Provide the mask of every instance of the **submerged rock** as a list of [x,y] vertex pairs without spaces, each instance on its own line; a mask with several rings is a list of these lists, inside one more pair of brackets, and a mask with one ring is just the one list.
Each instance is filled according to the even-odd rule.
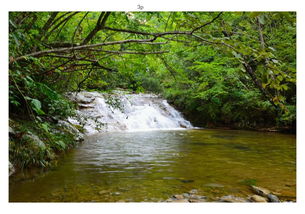
[[113,191],[112,195],[118,196],[122,194],[119,192],[114,192]]
[[109,193],[109,191],[107,190],[101,190],[100,192],[99,190],[99,195],[103,195],[107,193]]
[[197,194],[198,192],[198,190],[197,189],[193,189],[189,191],[189,194]]
[[218,201],[221,202],[249,202],[245,199],[240,197],[237,197],[232,195],[229,195],[221,197]]
[[225,186],[220,184],[214,183],[208,183],[210,184],[206,184],[203,186],[212,187],[218,188],[222,188]]

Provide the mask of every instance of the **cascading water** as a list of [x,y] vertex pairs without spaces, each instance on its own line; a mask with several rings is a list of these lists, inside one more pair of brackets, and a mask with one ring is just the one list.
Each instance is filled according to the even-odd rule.
[[104,131],[132,131],[155,130],[181,129],[188,128],[192,128],[191,123],[183,118],[180,113],[168,104],[166,100],[160,98],[156,95],[152,94],[127,94],[122,91],[117,91],[113,94],[110,94],[94,92],[85,92],[73,93],[69,95],[71,99],[77,102],[79,106],[79,110],[77,110],[77,116],[74,118],[69,118],[69,121],[74,124],[80,125],[84,125],[84,128],[88,135]]

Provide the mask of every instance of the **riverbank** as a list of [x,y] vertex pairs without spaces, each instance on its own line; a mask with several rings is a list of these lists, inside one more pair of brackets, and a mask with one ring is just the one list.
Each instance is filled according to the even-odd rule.
[[16,119],[9,118],[9,176],[28,168],[48,168],[54,165],[56,165],[58,157],[64,152],[68,151],[80,142],[84,141],[84,136],[82,128],[80,126],[76,126],[64,120],[56,120],[53,118],[48,118],[44,117],[45,121],[36,121]]

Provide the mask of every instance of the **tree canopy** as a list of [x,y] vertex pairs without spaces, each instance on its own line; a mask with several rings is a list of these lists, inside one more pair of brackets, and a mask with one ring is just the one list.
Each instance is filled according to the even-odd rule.
[[138,92],[148,91],[161,94],[177,107],[196,124],[203,126],[230,126],[242,128],[252,128],[260,125],[275,126],[295,126],[296,115],[296,13],[292,12],[79,12],[9,12],[9,88],[10,114],[26,116],[38,121],[45,117],[64,117],[72,112],[73,107],[63,96],[65,92],[84,90],[108,91],[117,88],[123,88]]

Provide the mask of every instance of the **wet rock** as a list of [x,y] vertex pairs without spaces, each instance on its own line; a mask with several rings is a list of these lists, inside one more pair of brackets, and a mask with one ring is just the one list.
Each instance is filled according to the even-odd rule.
[[211,183],[203,185],[209,187],[223,188],[224,186],[220,184],[214,183]]
[[198,190],[197,189],[193,189],[188,192],[191,194],[197,194],[198,192]]
[[120,192],[114,192],[111,194],[117,196],[121,194]]
[[74,96],[69,98],[72,99],[79,103],[88,104],[88,103],[92,103],[95,99],[96,98],[92,95],[88,93],[84,92],[75,94],[71,95]]
[[269,202],[280,202],[279,198],[276,196],[274,192],[272,192],[269,190],[265,188],[255,186],[251,186],[252,190],[257,194],[264,197],[268,198]]
[[184,196],[182,195],[174,195],[173,197],[178,200],[184,199]]
[[218,201],[221,202],[247,202],[247,200],[243,198],[238,197],[230,195],[225,196],[221,197]]
[[190,196],[190,194],[188,193],[184,193],[182,194],[184,198],[189,198]]
[[206,200],[204,199],[189,199],[188,201],[191,203],[197,203],[206,202]]
[[62,120],[59,120],[58,123],[58,125],[64,128],[69,132],[73,134],[75,136],[75,140],[80,141],[82,141],[84,138],[84,134],[82,133],[70,123],[66,121]]
[[179,200],[174,200],[171,202],[184,203],[189,203],[189,200],[187,199],[177,199]]
[[13,163],[12,165],[10,161],[9,164],[9,175],[10,177],[13,173],[14,175],[15,170],[15,166],[14,168]]
[[261,196],[257,195],[253,195],[249,197],[249,200],[252,202],[268,202],[267,199]]
[[275,195],[271,194],[268,194],[267,197],[268,198],[270,202],[280,202],[279,198]]
[[180,194],[174,195],[170,198],[165,201],[166,202],[189,202],[193,203],[202,202],[206,202],[207,197],[205,196],[198,195],[194,194],[189,194],[192,193],[196,193],[199,191],[195,189],[194,189],[190,191],[191,192]]
[[84,104],[80,103],[79,102],[78,107],[81,109],[94,108],[95,107],[94,104]]
[[208,198],[206,196],[194,195],[190,195],[189,197],[190,199],[199,200],[204,200]]
[[185,183],[191,183],[195,181],[193,180],[188,180],[180,179],[180,182]]
[[107,190],[101,190],[103,191],[99,191],[100,196],[101,195],[103,195],[110,192]]
[[259,187],[252,185],[251,187],[254,192],[258,195],[265,197],[267,197],[267,195],[271,193],[271,191],[267,189],[260,187]]

